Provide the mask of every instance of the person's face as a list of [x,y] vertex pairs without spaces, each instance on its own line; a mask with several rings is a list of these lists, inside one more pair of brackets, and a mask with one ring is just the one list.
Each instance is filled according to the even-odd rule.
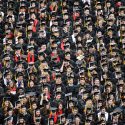
[[77,124],[81,123],[80,122],[80,118],[79,117],[75,118],[76,125]]
[[102,36],[102,32],[98,32],[97,35],[98,38]]
[[68,19],[68,15],[64,15],[63,18],[64,20]]
[[100,83],[99,79],[96,79],[95,81],[95,85],[99,85]]
[[50,125],[54,125],[54,121],[52,119],[50,122]]
[[11,109],[8,113],[9,116],[12,116],[13,115],[13,111]]
[[36,19],[36,15],[34,14],[32,14],[31,17],[31,19],[34,19],[32,20]]
[[10,121],[7,121],[7,125],[13,125],[12,120],[8,120]]
[[66,118],[64,116],[61,120],[62,123],[65,123],[66,122]]
[[19,119],[19,123],[23,124],[24,123],[24,119]]
[[47,104],[46,107],[46,109],[49,109],[50,108],[50,104]]
[[69,105],[70,109],[71,108],[74,106],[72,102],[70,102]]
[[30,87],[33,87],[34,86],[34,82],[32,81],[30,81]]
[[123,91],[123,87],[119,87],[119,91],[122,92]]
[[23,76],[19,76],[18,79],[20,81],[24,80],[23,79]]
[[69,54],[64,57],[68,60],[70,60],[70,54]]
[[106,3],[107,8],[109,8],[111,5],[111,3],[109,2]]
[[46,50],[46,45],[42,45],[41,48],[42,52]]
[[78,112],[78,110],[76,109],[75,110],[74,108],[73,113],[75,116]]
[[59,84],[61,83],[61,77],[57,77],[59,78],[56,78],[56,83]]
[[60,100],[61,98],[61,94],[59,94],[56,96],[56,100]]
[[60,104],[59,107],[60,111],[63,107],[62,104]]
[[44,58],[43,56],[39,56],[39,60],[41,61],[45,59]]
[[86,10],[84,11],[85,15],[89,15],[90,13],[90,11],[88,10]]
[[92,25],[87,28],[89,29],[87,30],[92,31],[93,28]]
[[83,78],[80,79],[80,84],[84,85],[85,83],[85,79]]
[[21,44],[25,43],[24,42],[23,38],[22,40],[21,38],[18,42]]
[[68,81],[69,84],[73,84],[73,78],[70,78]]
[[87,94],[83,94],[83,100],[84,100],[89,96]]
[[24,106],[21,111],[23,112],[21,113],[25,113],[26,112],[26,108]]
[[6,77],[7,80],[10,80],[11,79],[11,75],[9,73]]
[[[114,21],[109,21],[108,23],[111,27],[114,23]],[[111,31],[109,31],[109,34],[114,33]]]
[[48,88],[46,88],[48,87],[44,88],[43,92],[46,93],[48,93]]
[[102,113],[106,113],[104,112],[106,111],[104,107],[101,111]]
[[109,19],[115,19],[115,18],[114,14],[110,14],[109,17]]
[[98,100],[99,100],[100,96],[99,95],[95,95],[95,99]]
[[36,112],[36,116],[40,116],[40,110],[37,110]]

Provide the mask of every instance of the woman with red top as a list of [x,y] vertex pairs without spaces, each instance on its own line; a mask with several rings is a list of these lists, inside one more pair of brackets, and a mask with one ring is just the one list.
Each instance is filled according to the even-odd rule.
[[22,55],[21,48],[22,47],[18,46],[14,49],[17,49],[15,50],[15,54],[14,58],[15,62],[17,62],[22,59]]
[[33,23],[32,31],[36,33],[37,31],[37,29],[39,22],[36,18],[36,16],[33,12],[31,15],[31,20],[32,18],[34,22]]
[[64,104],[60,103],[59,102],[57,112],[57,116],[59,116],[63,114],[64,113],[63,109],[63,105]]
[[30,47],[29,50],[27,57],[27,62],[30,63],[32,62],[33,64],[35,62],[34,49],[34,47]]
[[16,83],[15,85],[14,81],[11,81],[7,87],[10,91],[11,94],[15,95],[16,93]]
[[53,108],[51,112],[50,111],[49,119],[53,119],[55,124],[56,124],[58,120],[58,116],[56,112],[56,109]]

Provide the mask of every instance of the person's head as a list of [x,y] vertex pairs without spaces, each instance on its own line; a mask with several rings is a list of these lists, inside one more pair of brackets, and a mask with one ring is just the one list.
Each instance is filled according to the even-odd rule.
[[61,118],[61,123],[66,123],[66,118],[67,117],[63,116]]
[[64,104],[60,103],[58,105],[58,110],[62,110],[63,109],[63,105]]
[[102,37],[102,31],[98,30],[100,31],[97,31],[96,35],[98,38]]
[[112,99],[108,98],[107,101],[108,105],[113,105],[114,103],[114,101]]
[[71,77],[69,78],[68,79],[68,84],[73,84],[74,79]]
[[104,106],[102,106],[101,109],[101,113],[104,114],[105,114],[106,110]]
[[46,102],[45,107],[48,111],[50,108],[50,103],[48,102]]
[[61,76],[56,76],[56,84],[61,84],[62,83],[62,79]]
[[27,110],[26,111],[26,106],[22,105],[24,106],[21,106],[21,113],[24,114],[25,114]]
[[45,85],[43,89],[43,93],[48,93],[49,91],[49,89],[47,85]]
[[29,87],[34,87],[34,81],[30,80],[29,83]]
[[75,116],[78,112],[78,108],[76,107],[74,107],[72,111],[72,112]]
[[36,117],[38,117],[42,114],[41,113],[40,109],[36,109],[35,114]]
[[33,13],[29,16],[31,16],[31,19],[35,20],[36,18],[36,17],[35,13]]
[[54,120],[55,119],[51,118],[49,120],[49,125],[54,125]]
[[62,97],[62,96],[61,92],[56,92],[56,100],[60,100]]
[[20,117],[18,122],[19,124],[20,125],[25,125],[25,119],[22,117]]
[[81,120],[80,121],[80,117],[78,115],[75,117],[75,121],[76,125],[79,125]]
[[70,53],[66,53],[65,55],[65,59],[68,60],[70,60],[71,56],[70,57]]
[[85,8],[84,13],[87,17],[90,13],[90,12],[89,8]]
[[95,78],[94,83],[96,85],[100,85],[100,81],[99,78]]
[[31,106],[34,111],[37,107],[37,103],[35,102],[33,102]]
[[74,104],[72,100],[70,100],[69,103],[69,107],[71,110],[74,106]]
[[85,77],[80,77],[79,82],[82,86],[83,85],[86,83]]

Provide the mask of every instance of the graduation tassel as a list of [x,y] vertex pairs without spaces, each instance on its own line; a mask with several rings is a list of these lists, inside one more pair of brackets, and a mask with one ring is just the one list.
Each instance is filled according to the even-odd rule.
[[91,78],[91,74],[89,69],[88,68],[88,73],[87,74],[89,78]]
[[49,125],[49,117],[48,119],[48,125]]

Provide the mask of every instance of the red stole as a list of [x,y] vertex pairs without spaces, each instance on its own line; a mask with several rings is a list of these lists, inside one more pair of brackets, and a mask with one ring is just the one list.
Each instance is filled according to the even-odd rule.
[[[57,58],[55,61],[56,63],[60,62],[60,59],[58,55]],[[54,53],[51,53],[51,56],[55,56]]]
[[63,111],[62,110],[58,110],[57,112],[57,116],[61,115],[62,113],[63,115]]
[[54,118],[54,123],[56,123],[58,118],[57,114],[56,113],[53,117],[52,114],[53,113],[50,113],[49,118]]
[[35,18],[32,30],[34,32],[36,32],[36,25],[38,24],[38,20],[36,19]]
[[32,56],[29,52],[28,55],[27,59],[28,63],[30,62],[34,62],[35,61],[34,54]]
[[17,57],[15,54],[14,59],[16,63],[17,61],[18,63],[19,59],[21,59],[21,54]]
[[61,49],[64,50],[64,44],[62,40],[61,45]]

